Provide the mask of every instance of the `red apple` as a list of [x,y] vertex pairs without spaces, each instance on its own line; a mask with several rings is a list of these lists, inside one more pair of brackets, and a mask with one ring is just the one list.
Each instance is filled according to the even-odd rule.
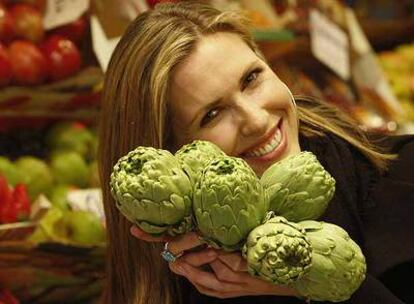
[[9,84],[12,78],[12,69],[9,55],[7,50],[0,42],[0,88]]
[[15,24],[13,16],[8,11],[5,6],[3,6],[0,2],[0,42],[8,42],[14,38],[15,34]]
[[74,21],[70,23],[56,28],[51,31],[51,34],[58,35],[62,36],[69,39],[73,41],[74,43],[79,44],[85,36],[88,29],[88,22],[86,17],[85,16],[81,16],[81,17]]
[[79,71],[82,62],[80,53],[76,45],[70,40],[61,36],[53,35],[49,37],[42,43],[41,48],[44,54],[47,59],[49,67],[49,75],[52,80],[59,80],[67,77]]
[[34,85],[43,83],[46,78],[48,69],[48,64],[47,60],[38,47],[33,43],[29,41],[17,40],[11,43],[9,47],[9,54],[11,62],[13,75],[13,79],[17,84],[24,85]]
[[16,34],[18,37],[27,39],[33,42],[39,42],[43,39],[44,33],[44,29],[42,16],[39,11],[35,8],[29,5],[25,4],[16,4],[10,8],[10,13],[14,18],[15,22]]

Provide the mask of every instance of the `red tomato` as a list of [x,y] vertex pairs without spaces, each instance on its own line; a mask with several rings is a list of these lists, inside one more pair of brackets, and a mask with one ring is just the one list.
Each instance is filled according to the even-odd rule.
[[75,43],[78,44],[85,38],[86,33],[88,29],[88,24],[87,19],[85,16],[81,16],[80,18],[70,23],[56,28],[51,31],[51,34],[56,35],[62,36],[71,40]]
[[70,40],[66,38],[56,35],[52,35],[46,39],[46,41],[42,44],[41,48],[44,54],[48,61],[49,69],[49,75],[52,80],[57,80],[65,78],[76,73],[80,69],[82,61],[80,53],[76,45]]
[[10,7],[10,13],[13,17],[15,21],[16,36],[27,39],[33,42],[38,42],[42,40],[44,35],[44,31],[42,15],[40,13],[37,9],[29,5],[25,4],[18,4]]
[[10,59],[10,57],[6,48],[0,43],[0,88],[9,84],[12,78],[12,69]]
[[15,34],[15,24],[14,19],[13,17],[5,7],[0,3],[0,42],[6,42],[10,41],[14,38]]
[[47,60],[38,47],[30,41],[16,40],[10,44],[9,49],[9,54],[11,62],[13,75],[13,79],[17,84],[26,85],[32,85],[39,84],[43,83],[46,78],[48,70],[48,64]]

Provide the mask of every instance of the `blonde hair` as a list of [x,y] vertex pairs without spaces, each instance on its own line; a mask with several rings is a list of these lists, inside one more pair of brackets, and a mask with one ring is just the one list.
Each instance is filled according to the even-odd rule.
[[[261,54],[251,37],[245,19],[240,15],[233,12],[222,12],[204,4],[191,1],[185,1],[174,4],[157,5],[156,9],[139,15],[129,26],[113,53],[106,75],[103,93],[101,115],[99,160],[107,229],[107,261],[106,282],[103,299],[104,303],[172,304],[176,298],[180,299],[180,288],[177,277],[169,271],[167,263],[160,256],[161,244],[142,242],[130,235],[129,229],[132,224],[118,212],[110,192],[109,184],[110,174],[114,165],[119,158],[139,145],[160,148],[168,147],[173,137],[169,131],[168,110],[169,78],[174,67],[188,57],[202,36],[222,31],[236,33],[262,58]],[[385,168],[387,157],[375,151],[352,123],[336,118],[337,113],[330,112],[330,116],[324,116],[330,107],[314,106],[299,108],[300,132],[307,136],[321,136],[326,132],[332,132],[346,140],[359,149],[379,168]]]

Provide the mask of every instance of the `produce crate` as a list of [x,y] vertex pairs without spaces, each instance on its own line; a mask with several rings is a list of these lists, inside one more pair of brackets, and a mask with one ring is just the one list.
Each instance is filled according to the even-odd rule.
[[33,87],[10,86],[0,89],[0,130],[7,130],[14,127],[24,127],[41,126],[56,121],[64,119],[76,119],[88,122],[95,122],[99,113],[99,109],[101,90],[103,79],[103,72],[98,66],[88,66],[74,76],[60,81]]
[[15,241],[0,241],[0,286],[9,290],[23,303],[98,303],[102,289],[105,250],[104,246],[82,247],[56,243],[48,243],[36,244],[22,240]]

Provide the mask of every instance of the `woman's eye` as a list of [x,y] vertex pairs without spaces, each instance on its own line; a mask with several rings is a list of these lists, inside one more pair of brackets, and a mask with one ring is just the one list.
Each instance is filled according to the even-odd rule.
[[201,124],[199,125],[203,126],[207,124],[215,118],[218,114],[219,113],[219,109],[215,108],[207,112],[206,114],[201,121]]
[[248,75],[245,79],[244,84],[245,87],[257,80],[257,77],[258,79],[260,72],[261,74],[262,69],[258,68],[249,73]]

